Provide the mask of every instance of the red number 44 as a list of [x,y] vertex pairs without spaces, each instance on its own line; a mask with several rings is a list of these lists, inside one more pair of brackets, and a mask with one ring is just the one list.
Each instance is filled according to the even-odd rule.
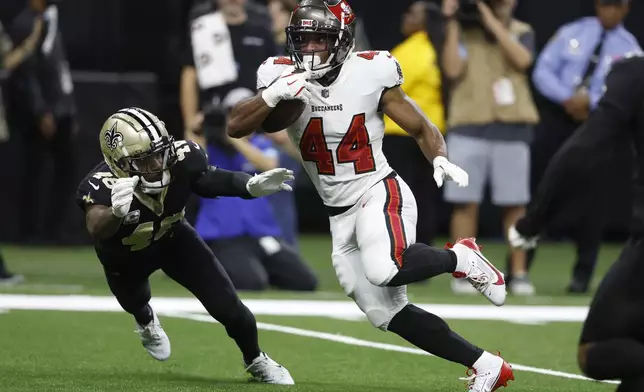
[[[365,123],[366,119],[364,114],[354,115],[348,130],[338,146],[336,153],[338,164],[353,163],[355,174],[362,174],[371,172],[376,170],[375,161],[369,137]],[[315,117],[310,120],[302,136],[300,143],[300,148],[303,161],[315,162],[320,175],[335,175],[335,166],[332,152],[328,147],[325,137],[323,119],[320,117]]]

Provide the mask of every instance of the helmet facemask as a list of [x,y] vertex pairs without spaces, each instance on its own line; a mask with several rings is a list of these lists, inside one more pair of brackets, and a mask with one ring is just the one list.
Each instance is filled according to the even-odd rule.
[[[290,55],[297,69],[311,71],[311,79],[318,79],[322,77],[332,70],[344,63],[353,49],[354,45],[354,39],[350,30],[342,23],[340,28],[328,26],[324,26],[320,27],[317,21],[309,20],[301,20],[298,25],[292,25],[286,28],[287,40],[287,51]],[[316,50],[311,50],[305,47],[313,40]],[[329,56],[322,62],[324,52]]]
[[150,194],[158,194],[170,184],[172,178],[169,170],[177,163],[177,155],[172,136],[164,136],[157,142],[152,144],[151,149],[143,153],[121,158],[116,163],[120,170],[127,173],[131,176],[136,175],[140,177],[140,186],[143,192]]

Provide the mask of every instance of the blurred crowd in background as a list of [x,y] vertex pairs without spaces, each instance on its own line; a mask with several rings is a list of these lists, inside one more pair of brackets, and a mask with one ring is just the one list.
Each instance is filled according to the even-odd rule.
[[[440,191],[432,179],[432,168],[411,138],[391,120],[386,118],[384,151],[392,166],[409,184],[419,204],[417,240],[433,246],[437,235],[455,239],[479,235],[481,206],[486,203],[498,209],[497,221],[502,233],[521,216],[551,157],[597,106],[611,62],[640,49],[637,38],[622,24],[632,5],[628,0],[570,1],[565,15],[576,15],[557,27],[544,45],[538,45],[538,31],[528,21],[515,18],[518,5],[527,13],[536,2],[545,8],[547,1],[513,0],[407,1],[404,15],[389,15],[390,24],[397,24],[402,40],[392,48],[371,45],[380,26],[370,23],[374,7],[387,14],[387,0],[352,3],[359,18],[355,51],[390,50],[400,63],[405,77],[403,89],[445,134],[450,160],[470,173],[470,186],[461,189],[449,183]],[[67,60],[62,11],[76,12],[58,0],[3,0],[0,10],[0,60],[2,100],[0,107],[0,142],[11,142],[12,165],[20,166],[20,178],[12,189],[14,219],[1,222],[12,227],[6,239],[27,244],[60,244],[69,242],[65,221],[73,208],[72,201],[77,181],[88,170],[79,149],[95,150],[98,142],[80,135],[97,133],[101,123],[84,124],[82,108],[92,93],[77,94],[76,81],[102,77],[80,73],[84,66]],[[246,139],[230,139],[224,131],[228,112],[237,102],[255,94],[257,67],[270,56],[285,56],[286,26],[298,0],[197,0],[175,8],[182,11],[168,27],[183,31],[182,35],[147,37],[167,41],[175,55],[166,62],[176,65],[174,74],[159,64],[160,90],[175,92],[176,100],[164,100],[153,111],[167,122],[176,139],[191,139],[207,149],[212,166],[255,173],[283,166],[300,173],[299,152],[284,132],[269,134],[258,133]],[[280,193],[265,199],[244,200],[233,198],[193,200],[186,215],[223,264],[239,290],[279,289],[314,291],[318,282],[298,246],[298,213],[308,213],[296,199],[304,182],[298,181],[294,194]],[[552,233],[574,240],[577,252],[568,292],[587,292],[607,224],[601,214],[584,214],[581,205],[605,202],[599,190],[564,211]],[[534,253],[508,249],[506,273],[511,293],[532,296],[536,291],[528,276]],[[96,46],[94,55],[112,72],[110,58],[126,55]],[[130,11],[141,19],[141,29],[154,24],[154,32],[163,29],[139,6]],[[21,278],[6,269],[0,255],[0,282],[18,282]],[[459,294],[476,293],[469,284],[454,279],[452,289]],[[120,87],[119,94],[130,94],[124,102],[136,102],[137,90]],[[450,214],[445,225],[440,222],[446,210]],[[126,80],[116,76],[115,83],[128,85]],[[101,155],[89,154],[97,164]],[[115,77],[107,73],[102,81]]]

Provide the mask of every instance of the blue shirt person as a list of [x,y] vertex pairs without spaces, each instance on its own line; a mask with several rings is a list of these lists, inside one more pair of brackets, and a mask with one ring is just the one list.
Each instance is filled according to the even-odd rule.
[[[196,230],[205,240],[209,240],[247,236],[256,238],[267,237],[282,237],[282,232],[274,214],[271,204],[267,198],[259,198],[247,200],[239,198],[220,198],[216,199],[201,199],[200,208],[196,223]],[[210,144],[207,148],[210,165],[224,169],[242,171],[252,174],[262,171],[257,169],[245,156],[231,147],[225,147],[220,145]],[[263,156],[278,159],[278,152],[273,146],[270,140],[260,135],[254,135],[249,138],[248,142],[244,141],[262,152]]]
[[[614,60],[623,57],[626,53],[641,50],[636,38],[620,24],[628,11],[628,0],[598,0],[597,9],[598,17],[586,17],[562,26],[540,54],[533,73],[533,81],[538,91],[552,101],[563,106],[575,120],[582,121],[587,118],[588,112],[594,110],[603,93],[604,80]],[[585,86],[583,78],[596,51],[599,51],[594,71],[589,75]],[[619,12],[610,12],[610,7],[617,7]]]

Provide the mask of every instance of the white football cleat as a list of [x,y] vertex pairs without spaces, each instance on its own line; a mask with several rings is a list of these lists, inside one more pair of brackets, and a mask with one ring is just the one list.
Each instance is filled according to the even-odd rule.
[[470,282],[465,279],[461,279],[453,278],[451,281],[451,288],[454,294],[461,295],[480,295],[479,291],[470,284]]
[[480,248],[476,243],[474,238],[468,238],[464,239],[460,239],[450,248],[456,254],[457,260],[457,266],[455,271],[452,275],[456,278],[463,278],[468,280],[470,284],[485,296],[496,306],[502,306],[505,302],[507,294],[504,275],[481,254]]
[[508,382],[515,379],[511,365],[498,356],[485,352],[468,372],[469,377],[462,378],[460,379],[468,382],[468,392],[491,392],[495,391],[501,387],[507,387]]
[[266,354],[263,351],[258,357],[253,360],[251,364],[246,364],[246,371],[252,375],[256,380],[263,383],[285,385],[294,385],[295,383],[288,370],[273,360]]
[[156,314],[153,310],[153,319],[149,324],[142,326],[137,323],[137,329],[136,331],[139,335],[143,346],[154,359],[161,361],[165,361],[171,356],[171,347],[169,339],[167,335],[161,326]]

